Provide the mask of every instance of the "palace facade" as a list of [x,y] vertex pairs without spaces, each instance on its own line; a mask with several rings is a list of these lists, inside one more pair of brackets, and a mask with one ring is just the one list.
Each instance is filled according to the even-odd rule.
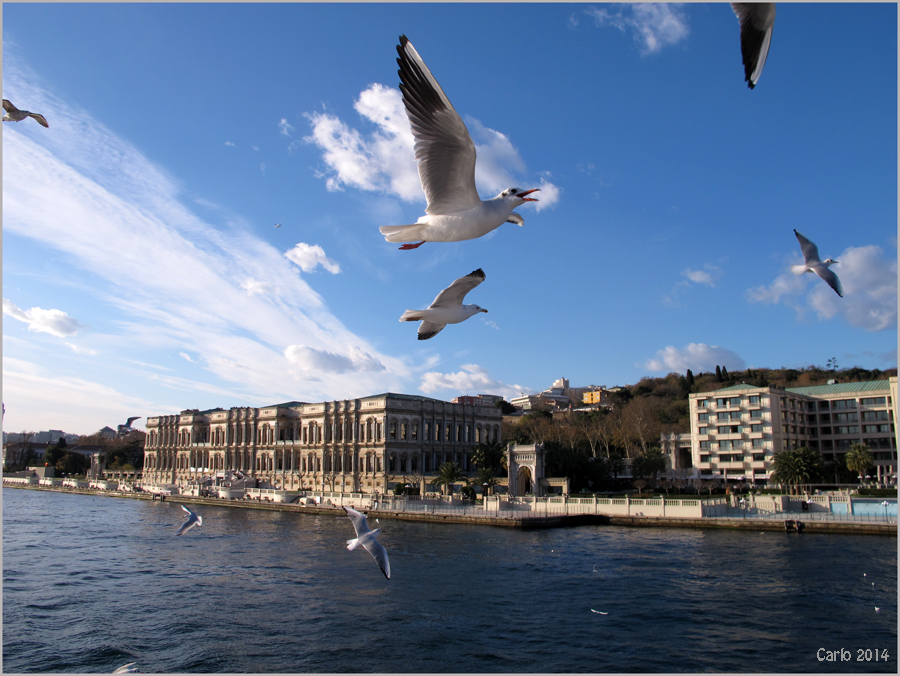
[[493,406],[454,404],[421,396],[388,393],[357,399],[317,403],[291,402],[259,408],[235,407],[230,409],[188,410],[175,414],[147,418],[143,478],[147,482],[177,484],[237,471],[275,488],[363,493],[385,493],[401,482],[418,488],[421,495],[443,462],[456,462],[464,473],[474,472],[471,456],[477,443],[501,441],[501,410]]

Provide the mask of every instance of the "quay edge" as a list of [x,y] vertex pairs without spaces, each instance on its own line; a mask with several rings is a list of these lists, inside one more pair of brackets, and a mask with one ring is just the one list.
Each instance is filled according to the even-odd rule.
[[[535,529],[592,525],[606,525],[630,527],[704,528],[785,532],[787,519],[758,520],[719,517],[695,518],[675,518],[644,516],[618,516],[585,514],[526,517],[522,516],[507,517],[467,514],[447,514],[366,509],[366,513],[374,517],[416,522],[480,525],[525,529]],[[214,499],[188,496],[171,496],[166,502],[237,508],[339,516],[345,516],[341,507],[308,506],[281,503]],[[898,524],[818,521],[803,521],[802,534],[841,534],[898,536]],[[109,492],[63,487],[4,485],[4,487],[32,490],[61,492],[113,498],[152,500],[152,495],[141,493]]]

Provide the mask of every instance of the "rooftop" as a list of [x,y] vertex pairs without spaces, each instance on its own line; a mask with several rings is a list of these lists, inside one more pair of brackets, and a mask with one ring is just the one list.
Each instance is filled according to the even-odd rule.
[[818,396],[856,392],[890,392],[890,381],[886,379],[884,380],[858,382],[838,383],[827,385],[822,385],[791,388],[786,388],[787,392],[806,395]]

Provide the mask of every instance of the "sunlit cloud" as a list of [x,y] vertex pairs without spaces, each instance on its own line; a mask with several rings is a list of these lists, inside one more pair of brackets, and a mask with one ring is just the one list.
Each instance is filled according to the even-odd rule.
[[99,354],[99,352],[95,350],[82,346],[77,345],[72,343],[67,342],[64,344],[71,349],[77,354],[87,355],[92,356]]
[[491,377],[485,368],[474,364],[466,364],[461,366],[461,370],[455,373],[442,373],[435,371],[431,371],[424,374],[419,389],[426,394],[437,392],[445,393],[447,398],[469,394],[491,394],[502,395],[508,400],[523,393],[534,393],[533,389],[518,385],[510,385],[497,380]]
[[188,354],[185,352],[179,352],[179,356],[183,358],[185,360],[191,363],[194,363],[194,359]]
[[356,373],[385,371],[385,366],[381,362],[358,348],[352,347],[348,350],[348,354],[344,355],[303,345],[292,345],[286,349],[285,355],[289,363],[306,375],[315,374],[337,374],[351,372]]
[[320,245],[310,245],[302,242],[295,245],[295,247],[284,254],[286,258],[300,267],[303,272],[313,272],[317,266],[321,265],[324,269],[333,274],[340,274],[340,267],[338,263],[326,256],[324,251]]
[[[361,93],[354,106],[358,114],[375,128],[368,136],[328,112],[306,113],[312,132],[303,140],[317,146],[323,153],[323,161],[328,168],[318,175],[326,180],[328,190],[337,191],[348,187],[391,194],[409,202],[425,201],[414,156],[414,141],[400,91],[374,83]],[[510,187],[541,187],[540,202],[532,203],[539,210],[553,206],[560,198],[560,189],[550,181],[546,172],[541,176],[537,186],[529,182],[527,168],[518,151],[506,135],[483,125],[476,119],[466,115],[466,123],[476,147],[477,157],[475,183],[483,197],[491,197]]]
[[716,282],[721,275],[721,269],[714,265],[706,264],[703,270],[693,270],[689,268],[683,271],[682,275],[692,282],[699,284],[704,284],[714,288]]
[[3,299],[3,314],[28,324],[28,331],[48,333],[58,337],[66,337],[76,335],[79,329],[85,328],[75,318],[69,317],[67,313],[56,309],[45,310],[39,307],[35,307],[24,311],[7,299]]
[[278,125],[280,133],[286,136],[290,136],[294,129],[293,125],[290,124],[286,119],[282,118]]
[[[655,54],[665,47],[679,43],[689,35],[687,17],[680,3],[637,3],[614,5],[615,10],[608,9],[588,8],[584,12],[594,19],[595,25],[599,27],[612,26],[624,33],[630,33],[637,44],[642,55]],[[570,18],[569,22],[570,28],[578,23]]]
[[232,142],[228,140],[226,140],[225,145],[228,146],[235,147],[235,144]]
[[[210,387],[230,386],[246,400],[323,399],[403,388],[411,375],[407,360],[381,354],[362,338],[347,330],[293,266],[318,264],[334,274],[340,270],[337,263],[311,248],[294,261],[256,235],[250,225],[234,219],[226,231],[202,219],[187,206],[179,183],[102,125],[95,117],[46,92],[5,63],[4,87],[38,109],[54,110],[54,134],[34,135],[4,127],[4,162],[17,168],[3,177],[4,230],[62,253],[72,275],[92,274],[92,296],[119,313],[106,350],[136,356],[143,347],[202,355]],[[313,387],[292,368],[284,350],[297,343],[321,352],[347,356],[346,345],[352,345],[372,361],[359,357],[353,364],[372,367],[331,374]],[[59,310],[25,312],[8,303],[3,310],[34,328],[63,336],[72,336],[82,325]]]
[[[852,326],[874,332],[897,328],[897,258],[888,258],[879,246],[850,247],[837,257],[838,263],[830,268],[837,274],[844,292],[844,298],[840,297],[822,280],[812,273],[796,275],[788,270],[780,275],[771,284],[748,289],[746,293],[747,300],[752,303],[773,304],[783,303],[794,309],[801,320],[810,309],[815,312],[819,320],[830,320],[839,316]],[[786,262],[786,267],[803,263],[799,255],[793,254]]]
[[684,373],[688,368],[697,373],[713,371],[717,365],[724,366],[730,370],[740,370],[745,368],[745,362],[738,354],[730,350],[717,346],[711,346],[704,343],[691,343],[682,349],[672,346],[668,346],[656,352],[656,357],[645,362],[644,367],[653,372],[675,372]]

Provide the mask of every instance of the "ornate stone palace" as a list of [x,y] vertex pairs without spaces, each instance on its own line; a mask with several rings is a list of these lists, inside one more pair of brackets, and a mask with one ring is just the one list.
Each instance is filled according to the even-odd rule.
[[470,458],[477,443],[501,441],[501,411],[497,407],[449,403],[421,396],[387,393],[359,399],[317,403],[291,402],[259,408],[241,407],[183,411],[179,414],[147,418],[143,479],[148,482],[178,484],[206,477],[223,476],[227,470],[237,471],[277,488],[384,494],[400,483],[418,487],[421,495],[443,462],[455,461],[464,473],[475,471]]

